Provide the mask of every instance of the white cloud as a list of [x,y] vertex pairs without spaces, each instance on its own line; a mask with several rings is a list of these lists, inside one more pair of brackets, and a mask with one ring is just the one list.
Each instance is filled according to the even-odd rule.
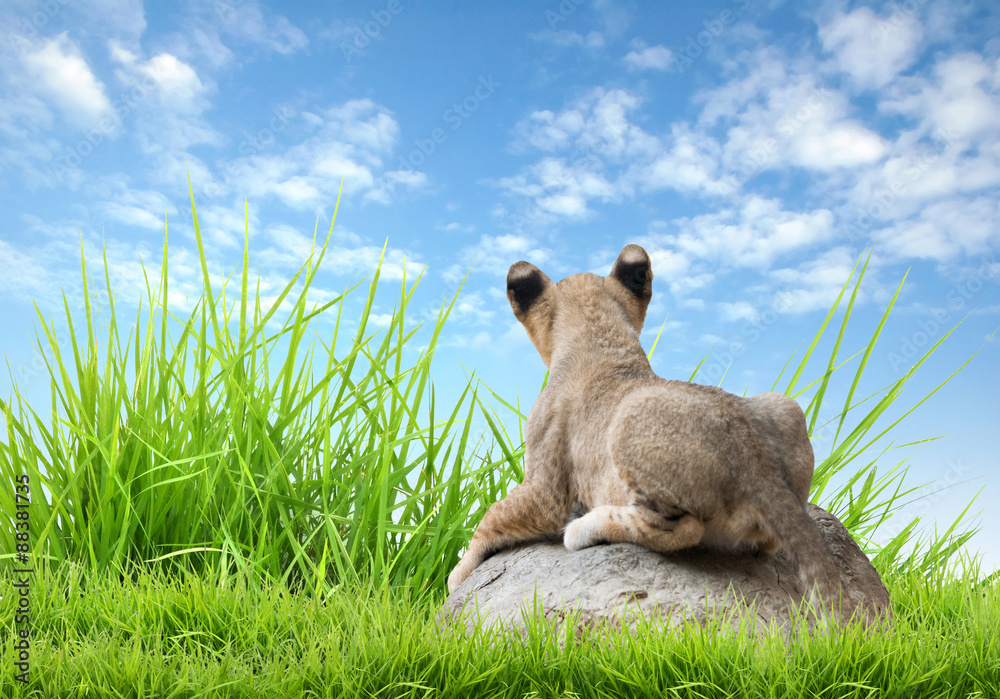
[[[0,290],[25,299],[34,298],[44,310],[59,310],[62,303],[61,290],[65,291],[72,309],[82,306],[80,282],[80,237],[62,235],[61,231],[41,245],[19,246],[0,241]],[[160,275],[161,239],[150,245],[143,240],[137,244],[84,231],[83,247],[93,281],[92,292],[103,295],[103,260],[106,255],[108,276],[119,307],[135,307],[146,298],[148,280],[155,285]],[[258,291],[265,308],[270,307],[287,284],[292,273],[305,264],[311,251],[311,240],[295,234],[286,237],[269,230],[283,244],[251,253],[250,262],[251,285]],[[197,251],[180,243],[174,233],[169,252],[169,288],[168,305],[171,311],[190,311],[202,291],[202,270]],[[347,281],[356,282],[360,275],[371,275],[381,253],[381,248],[353,247],[351,236],[345,235],[339,244],[330,245],[323,270],[339,276],[345,272],[356,276]],[[228,278],[230,295],[234,292],[232,270],[214,251],[209,251],[207,262],[213,291],[218,293]],[[399,250],[388,250],[382,278],[398,278],[402,270],[398,262],[403,257]],[[323,302],[338,294],[314,284],[309,295],[309,301]],[[407,261],[407,274],[415,276],[423,267]],[[287,298],[282,304],[282,312],[289,312],[292,307]]]
[[625,55],[624,61],[632,71],[650,70],[666,71],[670,66],[673,58],[671,49],[661,45],[645,47],[638,47]]
[[439,229],[449,233],[471,233],[475,231],[475,226],[470,224],[464,224],[454,221],[438,226]]
[[[18,61],[0,51],[0,108],[0,170],[18,173],[28,187],[51,186],[57,179],[51,168],[57,162],[62,145],[50,135],[55,122],[55,116],[44,100],[35,94],[33,88],[28,86]],[[67,172],[65,185],[74,187],[77,179]]]
[[[193,117],[198,115],[210,105],[207,95],[215,86],[205,84],[191,65],[166,52],[157,54],[143,62],[136,54],[117,42],[112,41],[108,44],[110,56],[122,66],[116,72],[116,76],[133,95],[139,95],[139,102],[152,98],[156,100],[156,110],[152,113],[163,112],[186,115]],[[188,128],[209,131],[210,127],[193,119],[189,118],[178,121]],[[202,142],[185,139],[185,145],[194,142]]]
[[535,33],[530,35],[532,39],[562,47],[583,47],[594,50],[604,49],[605,42],[603,36],[600,32],[592,31],[585,36],[577,32],[563,29],[556,31],[551,30]]
[[[72,307],[82,306],[80,278],[81,242],[90,273],[93,293],[104,296],[104,259],[107,258],[107,274],[117,302],[134,307],[146,294],[146,273],[152,281],[159,277],[159,248],[154,252],[143,240],[137,244],[83,230],[81,239],[81,222],[73,222],[73,231],[67,231],[59,224],[44,224],[48,230],[29,223],[31,244],[19,245],[0,242],[0,289],[7,280],[12,295],[38,302],[41,307],[50,311],[61,308],[63,291]],[[183,302],[193,297],[201,287],[201,272],[186,248],[172,244],[170,254],[170,272],[171,298],[177,302],[172,308],[191,308]],[[4,269],[6,261],[11,269]]]
[[167,108],[178,112],[197,113],[201,111],[207,106],[204,97],[207,89],[191,66],[168,53],[161,53],[154,56],[144,64],[138,66],[138,72],[156,84],[161,108]]
[[704,289],[710,285],[716,278],[715,274],[707,272],[702,272],[695,274],[690,274],[670,282],[670,288],[672,293],[677,296],[684,296],[692,292]]
[[116,77],[125,89],[122,107],[127,113],[138,115],[132,121],[135,139],[143,153],[155,157],[156,166],[151,170],[151,179],[164,185],[186,187],[189,172],[196,187],[210,186],[213,180],[202,160],[189,151],[195,145],[219,146],[225,141],[223,135],[211,126],[203,114],[211,105],[209,96],[215,89],[214,82],[200,77],[193,66],[172,53],[160,52],[147,59],[120,42],[111,39],[108,44],[109,55],[119,66],[115,71]]
[[258,213],[259,207],[256,203],[248,202],[245,210],[243,201],[231,207],[217,204],[200,204],[197,209],[202,235],[215,244],[224,247],[242,247],[244,237],[248,232],[251,240],[260,229],[260,221]]
[[868,129],[856,123],[847,122],[837,124],[825,132],[822,128],[815,128],[795,139],[792,152],[794,162],[805,167],[820,170],[826,170],[842,167],[849,167],[876,162],[882,158],[886,151],[886,147],[881,137]]
[[723,179],[725,190],[731,191],[761,172],[791,165],[821,172],[831,172],[843,168],[857,168],[877,162],[885,156],[889,146],[882,137],[851,116],[853,108],[845,94],[821,86],[819,75],[808,65],[789,61],[765,49],[755,54],[749,74],[700,95],[698,99],[706,104],[698,121],[700,129],[705,130],[721,121],[728,126],[720,157],[729,175]]
[[[517,175],[500,179],[497,184],[509,194],[529,200],[535,213],[519,219],[543,225],[559,218],[584,219],[590,215],[589,201],[595,199],[606,202],[633,196],[637,183],[649,175],[642,171],[661,149],[658,139],[630,120],[629,113],[640,106],[640,98],[626,91],[595,88],[558,113],[547,110],[536,111],[516,126],[513,148],[522,152],[533,148],[550,155],[525,168]],[[515,221],[515,228],[522,227]]]
[[729,322],[743,320],[755,322],[759,315],[758,311],[753,305],[746,301],[739,301],[735,302],[719,302],[716,304],[720,318],[724,321]]
[[966,53],[946,58],[935,65],[933,81],[919,76],[905,80],[880,103],[880,108],[891,113],[900,113],[922,121],[929,128],[954,139],[961,139],[979,136],[987,132],[997,133],[1000,129],[1000,65],[987,63],[980,55]]
[[368,321],[369,327],[377,328],[389,326],[393,319],[393,315],[390,313],[373,313],[369,315]]
[[382,176],[376,180],[373,187],[363,195],[366,200],[382,204],[388,204],[392,202],[398,192],[423,190],[427,185],[429,180],[425,173],[411,170],[389,170],[384,172]]
[[[686,298],[689,294],[706,289],[728,270],[748,267],[766,270],[783,257],[815,248],[832,237],[833,214],[825,209],[801,213],[785,210],[779,201],[749,196],[739,208],[666,222],[654,220],[645,235],[635,238],[634,242],[644,247],[650,255],[654,276],[654,285],[667,284],[679,307],[703,310],[706,304],[703,298]],[[727,301],[715,303],[722,320],[754,319],[758,311],[747,301]]]
[[447,282],[454,283],[461,281],[470,267],[473,275],[485,274],[505,277],[511,265],[520,260],[525,260],[538,266],[551,275],[551,270],[545,269],[552,259],[551,250],[540,246],[532,239],[524,235],[505,235],[495,236],[483,235],[476,245],[464,248],[459,255],[459,262],[446,270],[442,276]]
[[544,152],[550,152],[571,147],[575,139],[585,126],[585,116],[579,109],[568,109],[557,115],[549,110],[536,111],[529,115],[528,119],[518,123],[515,128],[516,138],[514,146],[523,150],[528,145]]
[[[383,254],[383,247],[365,244],[356,234],[340,232],[332,239],[326,251],[321,268],[338,276],[347,275],[355,279],[363,276],[372,277],[381,260],[380,278],[388,280],[402,279],[404,272],[410,281],[423,272],[426,266],[400,248],[387,248]],[[283,224],[277,224],[267,228],[267,235],[272,245],[261,253],[274,266],[296,269],[302,266],[314,251],[312,236],[304,235],[294,228]]]
[[35,257],[0,239],[0,291],[4,292],[6,296],[14,295],[35,296],[48,291],[48,269],[43,260]]
[[674,124],[670,138],[662,147],[657,149],[655,159],[635,178],[643,190],[652,191],[663,189],[672,189],[682,192],[719,192],[718,168],[721,154],[719,144],[710,136],[692,131],[687,125]]
[[283,15],[266,17],[257,2],[251,0],[247,2],[218,2],[213,4],[214,14],[224,31],[238,39],[254,43],[280,54],[291,54],[304,49],[308,46],[308,39],[302,30],[295,26]]
[[[561,111],[539,110],[517,125],[514,144],[519,150],[537,149],[546,155],[514,176],[501,179],[498,184],[508,194],[531,203],[524,209],[500,207],[501,218],[517,233],[565,220],[587,220],[593,212],[592,202],[620,202],[644,193],[668,189],[705,196],[738,193],[734,206],[715,213],[675,220],[676,234],[651,236],[654,265],[670,270],[670,289],[680,297],[711,284],[716,273],[709,261],[731,267],[769,268],[781,256],[825,242],[833,236],[834,213],[824,207],[800,212],[785,210],[779,201],[741,191],[744,183],[757,172],[797,166],[833,175],[836,170],[869,168],[884,159],[892,144],[850,116],[852,106],[844,94],[820,87],[819,76],[803,65],[790,75],[782,58],[767,50],[757,56],[747,74],[698,97],[705,105],[697,124],[674,122],[668,135],[657,137],[638,127],[631,115],[641,104],[640,98],[625,91],[594,89]],[[721,143],[714,135],[721,121],[725,129]]]
[[937,134],[929,138],[924,137],[926,130],[905,131],[892,147],[892,154],[882,165],[862,173],[856,184],[847,194],[847,202],[843,216],[854,232],[868,232],[874,234],[881,226],[907,220],[933,203],[964,195],[975,195],[1000,184],[1000,140],[994,138],[971,142],[967,139],[940,140]]
[[601,158],[618,159],[640,155],[654,143],[655,139],[629,120],[629,114],[640,106],[641,98],[622,89],[607,90],[595,88],[557,114],[549,110],[536,111],[516,126],[514,147],[522,151],[530,147],[546,152],[568,150]]
[[23,54],[23,61],[26,69],[33,79],[38,93],[52,100],[60,109],[66,119],[82,127],[93,128],[105,123],[117,124],[117,117],[110,101],[106,96],[103,83],[97,79],[78,47],[68,36],[65,31],[53,37],[39,42]]
[[470,345],[474,350],[492,346],[491,337],[489,333],[485,331],[481,331],[471,338]]
[[159,231],[164,231],[165,216],[177,214],[177,210],[166,197],[158,192],[126,189],[99,206],[105,215],[127,224]]
[[593,212],[591,202],[621,202],[638,195],[667,189],[700,196],[715,197],[740,193],[746,183],[759,173],[793,166],[834,175],[840,170],[866,168],[884,159],[890,146],[884,138],[851,115],[853,108],[845,94],[821,87],[818,74],[806,64],[797,66],[769,48],[755,54],[745,75],[698,95],[694,101],[704,105],[696,123],[674,122],[667,134],[657,136],[644,130],[632,116],[642,105],[641,97],[624,90],[593,89],[560,111],[538,110],[514,127],[514,152],[541,151],[545,156],[513,176],[500,179],[497,184],[509,195],[531,202],[522,215],[508,219],[515,230],[522,230],[528,222],[536,229],[564,220],[587,220]]
[[849,74],[861,88],[879,88],[885,85],[914,62],[923,33],[919,20],[912,13],[898,12],[888,17],[879,17],[867,7],[861,7],[847,14],[838,14],[833,20],[819,28],[819,35],[825,49],[833,53],[841,70]]
[[1000,247],[1000,203],[993,197],[981,197],[970,199],[958,197],[937,202],[924,208],[913,218],[901,221],[879,232],[880,242],[888,252],[903,258],[921,258],[942,261],[955,259],[962,255],[970,256],[987,253],[993,246]]
[[185,29],[182,35],[175,36],[170,43],[172,52],[180,56],[191,59],[197,58],[199,65],[216,70],[232,64],[236,59],[234,52],[225,44],[215,27],[199,24],[194,24]]
[[662,237],[659,242],[654,238],[644,237],[639,239],[646,248],[650,258],[652,268],[657,278],[675,280],[688,274],[691,264],[690,258],[685,254],[671,248],[663,247]]
[[[494,317],[498,309],[506,313],[509,306],[505,297],[498,303],[497,299],[484,300],[482,291],[469,291],[466,286],[454,301],[449,318],[449,324],[458,324],[466,326],[472,326],[481,325],[492,326]],[[429,306],[422,315],[428,321],[434,323],[442,307],[442,303],[436,303]],[[454,292],[450,291],[447,297],[443,299],[445,307],[452,302]]]
[[220,169],[228,175],[219,185],[223,192],[234,191],[242,196],[261,197],[274,196],[292,208],[306,209],[333,204],[343,180],[345,194],[361,194],[365,199],[388,204],[397,193],[419,189],[427,183],[426,174],[417,171],[392,169],[391,160],[399,140],[399,125],[389,111],[369,99],[354,99],[338,105],[308,113],[287,114],[286,121],[301,117],[312,135],[291,146],[278,143],[278,133],[270,130],[267,142],[241,144],[239,150],[250,154],[220,164]]
[[1000,67],[968,53],[940,58],[928,75],[897,78],[878,105],[881,111],[902,117],[906,124],[890,147],[888,157],[879,165],[861,173],[855,185],[847,194],[843,215],[853,233],[880,237],[894,255],[945,261],[962,254],[972,254],[996,242],[989,232],[996,229],[996,214],[989,202],[996,198],[990,190],[1000,186]]
[[147,27],[142,0],[89,0],[84,3],[64,3],[76,16],[76,20],[96,35],[105,36],[114,36],[131,45],[136,45]]
[[[728,120],[734,118],[751,102],[768,93],[777,86],[785,85],[789,82],[792,61],[773,48],[765,47],[751,53],[747,52],[739,56],[739,60],[728,66],[725,75],[742,74],[729,80],[722,85],[696,93],[692,99],[695,104],[703,104],[698,120],[699,127],[706,129],[714,126],[721,120]],[[808,71],[804,68],[795,72],[804,73]]]
[[584,219],[590,212],[587,206],[588,199],[597,198],[608,202],[618,196],[620,190],[601,174],[593,171],[593,163],[570,163],[560,158],[545,158],[518,175],[499,180],[499,186],[511,194],[532,199],[541,212],[573,219]]
[[673,223],[679,230],[678,234],[665,236],[663,240],[688,258],[721,262],[732,267],[768,267],[782,255],[812,246],[829,239],[832,235],[833,215],[827,208],[802,213],[784,210],[779,201],[753,196],[747,199],[737,211],[733,209],[681,219]]
[[[784,313],[799,313],[830,308],[854,269],[857,259],[854,252],[842,246],[827,250],[814,260],[808,261],[795,268],[785,268],[773,270],[769,275],[781,288],[773,294],[770,306],[777,311]],[[859,291],[859,302],[864,302],[870,293],[865,287]],[[869,266],[869,273],[879,265],[879,259],[873,256]]]

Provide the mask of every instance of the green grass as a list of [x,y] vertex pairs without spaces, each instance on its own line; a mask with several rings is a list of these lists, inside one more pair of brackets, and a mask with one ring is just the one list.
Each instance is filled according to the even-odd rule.
[[[221,285],[213,282],[192,203],[204,288],[184,314],[164,303],[170,293],[166,236],[159,270],[134,318],[121,319],[106,268],[97,286],[81,254],[82,314],[66,303],[60,322],[38,313],[38,348],[48,367],[51,405],[31,405],[18,388],[0,406],[7,436],[0,441],[0,476],[9,483],[26,474],[31,482],[30,537],[18,533],[13,488],[0,489],[1,642],[9,649],[15,632],[10,572],[19,545],[40,572],[32,584],[32,686],[35,696],[298,696],[428,696],[512,696],[643,696],[966,696],[998,696],[997,648],[988,627],[998,611],[995,575],[987,585],[962,548],[973,533],[963,514],[943,532],[926,532],[915,517],[886,542],[881,534],[888,519],[920,485],[906,482],[906,457],[895,437],[900,423],[952,377],[910,403],[901,402],[907,384],[949,334],[944,335],[899,379],[871,393],[864,374],[899,291],[860,349],[844,358],[843,343],[868,262],[863,258],[802,355],[791,358],[773,385],[802,402],[818,449],[812,498],[840,517],[890,584],[899,623],[896,634],[868,639],[853,634],[750,647],[707,631],[565,644],[540,627],[526,641],[436,632],[433,621],[450,572],[485,509],[523,477],[525,411],[517,398],[498,394],[472,379],[455,402],[439,406],[432,382],[431,363],[455,298],[445,299],[432,327],[416,328],[409,310],[420,281],[403,278],[388,326],[369,326],[376,298],[384,302],[378,276],[335,297],[318,299],[313,283],[327,250],[323,239],[277,298],[265,304],[250,274],[249,228],[241,268]],[[0,695],[10,686],[13,664],[0,667]],[[68,342],[57,341],[60,326],[69,326]],[[844,403],[831,407],[829,395],[845,395]],[[107,301],[91,303],[101,286]]]
[[[1000,697],[1000,639],[993,628],[1000,613],[1000,583],[974,587],[950,576],[918,573],[885,578],[897,609],[896,631],[867,638],[854,629],[835,637],[803,636],[789,646],[782,635],[772,635],[759,644],[709,628],[680,634],[607,632],[575,642],[536,625],[527,638],[436,629],[437,604],[399,588],[345,588],[321,600],[294,594],[280,584],[250,585],[238,575],[221,586],[215,576],[144,573],[132,579],[115,574],[63,568],[35,579],[31,685],[3,696],[90,697],[586,697],[979,697]],[[0,618],[13,618],[12,588],[1,584]],[[0,687],[14,687],[12,662],[0,663]]]
[[[337,354],[347,294],[314,305],[307,299],[326,249],[322,244],[267,308],[250,279],[247,247],[234,299],[231,284],[213,290],[195,213],[205,292],[188,315],[176,316],[163,304],[169,293],[167,243],[165,237],[159,282],[151,285],[131,328],[122,328],[106,272],[107,318],[102,321],[89,302],[93,291],[86,263],[82,266],[85,326],[66,308],[71,345],[56,342],[56,322],[37,313],[43,334],[38,343],[50,373],[52,400],[48,411],[28,404],[19,393],[0,404],[8,435],[0,448],[0,473],[8,483],[24,472],[32,484],[33,551],[37,560],[71,561],[93,568],[162,562],[200,571],[209,565],[223,577],[238,571],[325,589],[340,582],[367,579],[439,588],[467,538],[466,524],[481,517],[485,506],[505,491],[512,473],[472,442],[470,419],[476,404],[473,386],[445,411],[437,405],[429,374],[436,344],[455,298],[443,306],[416,361],[406,361],[415,329],[409,327],[407,309],[416,288],[404,276],[392,320],[386,328],[370,328],[368,322],[380,278],[376,270],[346,349]],[[7,521],[0,528],[0,551],[15,551],[14,531]],[[0,491],[0,510],[14,512],[11,490]],[[332,321],[318,338],[314,325],[322,314]]]

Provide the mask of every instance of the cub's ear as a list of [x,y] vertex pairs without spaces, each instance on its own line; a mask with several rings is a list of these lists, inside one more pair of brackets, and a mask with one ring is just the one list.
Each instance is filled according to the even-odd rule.
[[610,275],[622,284],[625,288],[646,304],[651,298],[653,276],[649,256],[643,248],[637,245],[631,244],[623,249],[613,266]]
[[525,261],[519,261],[510,267],[507,277],[507,296],[516,317],[521,320],[529,310],[541,297],[545,291],[553,282],[537,267]]

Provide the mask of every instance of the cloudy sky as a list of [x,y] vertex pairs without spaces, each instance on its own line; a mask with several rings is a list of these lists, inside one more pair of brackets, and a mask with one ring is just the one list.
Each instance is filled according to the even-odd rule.
[[[32,348],[34,301],[46,315],[60,311],[62,290],[77,305],[80,244],[95,265],[104,246],[119,303],[135,306],[144,288],[140,259],[155,273],[166,218],[171,233],[173,305],[182,309],[200,288],[187,182],[190,175],[213,274],[230,274],[241,258],[245,203],[249,212],[252,260],[265,296],[281,288],[308,255],[316,222],[326,230],[343,182],[343,197],[319,290],[341,289],[370,275],[386,243],[385,279],[424,272],[415,314],[426,319],[472,268],[436,362],[435,380],[444,392],[457,390],[471,368],[501,394],[530,404],[544,370],[503,296],[505,270],[518,259],[530,260],[556,279],[581,270],[605,274],[625,243],[640,243],[651,253],[656,277],[644,344],[666,323],[652,363],[661,376],[685,379],[711,349],[695,380],[742,392],[768,391],[790,354],[805,347],[860,255],[874,247],[843,356],[862,350],[904,273],[908,280],[871,360],[866,396],[906,373],[923,351],[963,320],[900,400],[911,406],[979,349],[967,368],[906,420],[897,442],[950,434],[945,440],[887,455],[886,469],[909,455],[911,485],[928,484],[906,511],[946,526],[978,491],[983,532],[975,541],[991,567],[1000,566],[997,463],[1000,450],[998,346],[1000,263],[1000,12],[994,3],[910,0],[890,4],[792,3],[739,0],[660,4],[583,0],[462,4],[380,0],[352,3],[185,2],[145,6],[137,0],[7,0],[0,9],[0,286],[0,346],[22,391],[41,402],[47,395]],[[850,365],[830,393],[842,402],[854,373]],[[392,296],[385,296],[375,313],[392,313]]]

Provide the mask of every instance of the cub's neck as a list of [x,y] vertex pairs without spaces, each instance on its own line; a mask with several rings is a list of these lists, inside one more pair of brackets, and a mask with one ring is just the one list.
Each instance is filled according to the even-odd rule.
[[570,379],[583,373],[591,377],[598,375],[627,373],[633,375],[652,371],[635,330],[624,317],[589,318],[587,323],[555,323],[553,328],[554,346],[550,366],[550,378],[565,378]]

